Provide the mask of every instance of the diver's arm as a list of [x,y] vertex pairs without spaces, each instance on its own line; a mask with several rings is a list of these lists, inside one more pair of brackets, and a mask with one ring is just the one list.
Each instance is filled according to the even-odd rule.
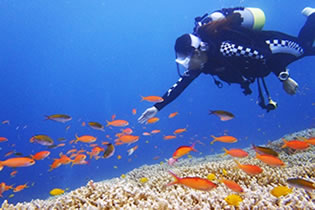
[[153,106],[157,108],[158,112],[168,104],[178,97],[184,90],[194,79],[200,75],[201,71],[195,70],[191,71],[189,71],[182,76],[162,97],[164,100],[163,102],[157,103]]
[[153,106],[145,110],[142,114],[138,119],[138,122],[142,124],[146,122],[149,119],[155,116],[159,110],[160,110],[164,107],[171,102],[184,91],[184,90],[194,79],[200,75],[201,71],[199,70],[195,70],[193,71],[189,71],[182,76],[163,96],[162,98],[164,99],[163,102],[157,103]]

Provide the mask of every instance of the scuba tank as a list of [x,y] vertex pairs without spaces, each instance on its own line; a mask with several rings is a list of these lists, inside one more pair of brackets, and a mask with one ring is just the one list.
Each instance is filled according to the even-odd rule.
[[194,33],[197,34],[198,28],[201,26],[210,22],[222,19],[233,13],[238,13],[242,16],[241,17],[243,20],[241,24],[242,27],[254,30],[261,30],[263,27],[265,23],[265,15],[263,11],[261,9],[257,8],[245,7],[247,8],[240,7],[236,7],[238,8],[226,8],[219,10],[213,12],[213,13],[209,14],[207,13],[201,17],[196,17],[195,20],[195,24]]

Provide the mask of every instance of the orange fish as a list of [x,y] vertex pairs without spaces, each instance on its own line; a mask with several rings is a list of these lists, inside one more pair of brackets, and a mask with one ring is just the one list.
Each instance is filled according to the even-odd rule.
[[158,120],[159,122],[159,118],[157,117],[151,117],[153,118],[149,118],[146,122],[146,124],[152,124],[157,122]]
[[98,146],[94,146],[96,147],[93,147],[91,152],[87,152],[87,153],[90,157],[90,160],[93,156],[96,160],[100,158],[99,156],[98,156],[100,152],[104,151],[104,148]]
[[119,160],[123,157],[121,155],[117,155],[117,159]]
[[41,160],[49,156],[50,154],[50,152],[48,151],[41,151],[35,154],[36,155],[31,155],[32,159],[37,160]]
[[232,156],[232,157],[236,157],[241,158],[249,156],[247,155],[249,154],[245,151],[241,149],[232,149],[228,150],[224,148],[223,149],[225,152],[224,156],[225,155],[227,155],[228,154]]
[[70,166],[72,166],[76,164],[84,164],[87,162],[83,161],[86,159],[86,155],[84,154],[79,154],[74,158],[76,159],[72,160],[72,165]]
[[256,158],[267,164],[271,166],[283,166],[285,165],[284,162],[277,157],[270,155],[264,154],[260,154],[256,153]]
[[288,141],[284,139],[283,138],[284,144],[281,148],[289,147],[290,148],[297,150],[303,150],[308,148],[309,146],[309,144],[303,141],[294,140],[290,141]]
[[13,190],[13,192],[18,192],[28,187],[27,184],[27,183],[23,185],[20,185],[16,186]]
[[9,153],[8,151],[5,155],[5,157],[12,155],[15,151],[10,151]]
[[51,165],[50,166],[50,167],[49,171],[53,171],[52,170],[57,168],[60,166],[61,166],[62,163],[61,163],[60,159],[55,159]]
[[179,128],[181,129],[177,129],[172,133],[177,134],[179,134],[184,132],[188,130],[185,128]]
[[3,191],[4,193],[5,191],[6,184],[3,182],[1,182],[0,185],[0,197],[3,197],[2,193],[3,195]]
[[219,117],[221,121],[227,121],[233,119],[235,116],[231,113],[227,111],[219,110],[209,110],[209,115],[213,114]]
[[162,132],[159,130],[152,130],[151,132],[152,134],[156,134]]
[[154,102],[157,103],[162,102],[165,100],[161,97],[157,96],[147,96],[145,97],[141,96],[142,100],[141,98],[141,101],[145,100],[149,102]]
[[173,135],[168,135],[163,137],[164,140],[168,140],[175,139],[177,137]]
[[35,161],[33,159],[26,157],[13,157],[15,158],[11,158],[3,161],[0,161],[0,171],[2,170],[4,166],[11,167],[25,167],[30,166],[35,164]]
[[249,165],[244,165],[240,164],[237,160],[233,160],[236,162],[238,168],[239,168],[245,172],[246,173],[250,175],[256,175],[262,173],[263,171],[259,166],[253,165],[247,164]]
[[139,140],[139,136],[128,135],[124,135],[115,140],[116,145],[119,144],[117,145],[122,144],[127,144],[125,143],[130,144],[136,142]]
[[82,127],[85,127],[86,126],[86,122],[83,121],[81,124]]
[[244,192],[241,186],[232,180],[223,179],[223,178],[219,181],[223,183],[229,188],[235,192],[241,193]]
[[143,132],[142,135],[145,136],[150,136],[152,134],[148,132]]
[[71,150],[67,151],[66,155],[67,154],[73,153],[77,151],[77,149],[69,149]]
[[59,160],[60,164],[66,165],[72,162],[72,161],[68,156],[61,153],[58,155],[60,156]]
[[132,134],[133,132],[134,131],[130,128],[125,128],[125,130],[124,128],[122,132],[125,134]]
[[137,114],[135,113],[137,113],[135,108],[132,109],[132,114],[135,115]]
[[3,123],[1,124],[8,124],[9,126],[10,122],[9,120],[5,120],[1,122]]
[[75,143],[79,142],[78,141],[86,143],[91,143],[96,141],[97,139],[97,138],[93,136],[85,135],[78,137],[76,134],[75,136],[76,138]]
[[197,151],[194,147],[196,143],[194,143],[190,146],[181,146],[177,148],[175,152],[174,152],[172,157],[175,159],[177,159],[187,154],[192,151],[197,152]]
[[0,137],[0,142],[5,142],[9,140],[5,137]]
[[170,114],[169,114],[168,118],[172,118],[176,116],[178,113],[179,112],[175,112]]
[[181,178],[179,177],[175,174],[170,171],[168,172],[174,177],[175,181],[172,182],[167,184],[166,186],[170,186],[176,184],[181,184],[185,186],[189,187],[193,189],[205,191],[208,191],[212,189],[217,187],[218,186],[207,179],[205,179],[197,177],[187,177]]
[[11,177],[15,177],[15,175],[16,175],[18,171],[16,170],[15,170],[11,172],[10,175]]
[[112,121],[106,121],[107,123],[106,127],[107,126],[122,127],[129,125],[128,121],[124,120],[114,120]]
[[111,116],[111,120],[114,121],[116,117],[116,114],[114,114]]
[[212,144],[217,141],[223,142],[226,143],[233,143],[237,142],[237,139],[235,137],[231,136],[224,136],[216,137],[212,135],[210,136],[213,138],[214,138],[212,142],[209,144]]

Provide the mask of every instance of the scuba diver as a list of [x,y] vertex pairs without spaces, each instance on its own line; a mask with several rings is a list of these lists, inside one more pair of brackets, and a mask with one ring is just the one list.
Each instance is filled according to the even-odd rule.
[[[151,107],[145,110],[138,119],[138,123],[144,123],[150,118],[154,117],[159,111],[181,94],[190,83],[202,73],[209,74],[213,77],[214,82],[220,89],[223,85],[222,81],[230,84],[235,83],[240,85],[245,95],[251,94],[250,84],[257,80],[258,92],[258,104],[268,112],[277,108],[277,103],[272,100],[266,85],[264,78],[272,72],[278,77],[286,93],[294,95],[299,85],[290,76],[286,67],[291,63],[306,56],[311,56],[315,55],[315,48],[313,44],[315,37],[315,9],[307,7],[302,10],[302,14],[306,16],[307,20],[297,37],[292,36],[276,31],[267,31],[261,30],[265,22],[265,16],[263,11],[258,8],[247,8],[239,7],[237,8],[227,8],[199,17],[195,17],[195,27],[193,33],[185,34],[177,38],[175,45],[176,59],[177,69],[180,76],[179,80],[162,96],[164,100],[155,104]],[[181,75],[179,69],[179,64],[185,68],[185,72]],[[268,100],[266,104],[262,89],[264,90]]]

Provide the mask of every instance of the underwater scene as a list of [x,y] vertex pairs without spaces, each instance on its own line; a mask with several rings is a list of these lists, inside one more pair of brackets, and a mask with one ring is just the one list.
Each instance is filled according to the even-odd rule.
[[[315,74],[314,70],[315,54],[315,2],[307,0],[248,0],[188,1],[170,0],[150,1],[68,0],[40,1],[0,0],[0,88],[0,209],[315,209]],[[257,71],[264,69],[270,71],[260,76],[247,77],[242,69]],[[229,69],[240,69],[238,80],[225,74]],[[212,39],[203,40],[204,32],[213,35]],[[206,72],[208,67],[216,72]],[[263,50],[262,45],[269,47]],[[266,35],[268,40],[262,39]]]

